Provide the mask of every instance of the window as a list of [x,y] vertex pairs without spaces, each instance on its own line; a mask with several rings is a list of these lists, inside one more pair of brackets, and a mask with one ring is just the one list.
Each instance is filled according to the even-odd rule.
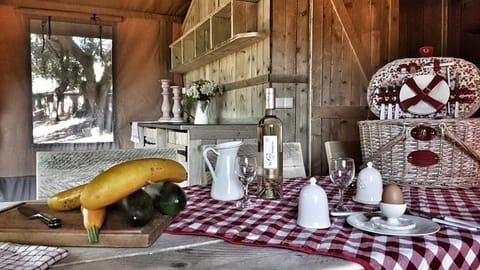
[[31,19],[30,24],[30,44],[31,62],[32,96],[33,144],[70,143],[88,143],[113,142],[113,95],[112,70],[112,26],[54,21],[47,19]]

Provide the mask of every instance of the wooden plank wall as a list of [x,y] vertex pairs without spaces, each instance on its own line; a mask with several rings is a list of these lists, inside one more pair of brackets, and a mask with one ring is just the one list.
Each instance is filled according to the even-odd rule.
[[[310,166],[310,174],[323,175],[327,173],[327,164],[323,144],[329,140],[358,140],[357,121],[373,117],[367,108],[366,89],[373,73],[385,64],[398,58],[417,56],[418,48],[426,44],[433,45],[439,55],[446,51],[451,55],[460,55],[459,26],[463,25],[461,8],[469,7],[476,1],[434,0],[378,0],[366,1],[344,0],[260,0],[257,15],[259,30],[270,31],[270,37],[262,42],[183,76],[187,81],[202,77],[211,77],[226,85],[227,92],[217,102],[215,113],[220,123],[237,122],[254,123],[263,113],[263,88],[268,85],[276,87],[280,96],[294,98],[296,108],[277,110],[285,125],[285,141],[301,141],[304,153],[309,153],[304,159]],[[219,0],[206,4],[193,0],[191,10],[199,9],[198,14],[188,14],[183,27],[194,24],[193,18],[199,19],[226,0]]]
[[[480,10],[480,1],[470,1],[463,3],[462,7],[459,5],[453,6],[449,5],[449,20],[448,43],[448,47],[447,47],[449,55],[454,55],[468,60],[480,67],[480,52],[479,48],[480,40],[480,18],[478,15],[478,10]],[[458,23],[450,26],[451,21]],[[458,25],[461,25],[461,31],[458,31]],[[458,36],[451,34],[454,32],[458,33]],[[454,44],[458,44],[458,48],[455,48]],[[455,17],[452,13],[457,15]],[[454,41],[456,37],[457,42]],[[480,116],[480,111],[478,113]]]
[[480,67],[480,53],[478,49],[478,44],[480,40],[480,19],[478,15],[478,11],[480,7],[480,1],[434,0],[428,0],[408,1],[404,0],[400,2],[400,15],[399,19],[400,23],[399,54],[401,58],[418,56],[418,48],[425,45],[434,46],[434,56],[445,56],[462,58],[472,62]]
[[[306,162],[311,168],[310,174],[326,174],[326,164],[323,143],[328,140],[358,140],[358,130],[356,122],[368,118],[366,90],[370,78],[375,70],[396,57],[398,40],[398,0],[380,1],[324,0],[299,0],[295,1],[281,0],[272,1],[259,0],[257,10],[258,30],[270,32],[269,38],[193,71],[188,72],[183,76],[185,83],[200,78],[213,79],[224,85],[226,92],[216,99],[215,107],[210,110],[219,123],[255,123],[263,114],[263,89],[270,85],[276,88],[279,97],[292,97],[295,105],[293,109],[278,109],[276,113],[284,122],[285,130],[284,141],[301,141]],[[193,25],[220,5],[221,1],[204,4],[194,0],[184,23],[184,31]]]
[[294,102],[294,108],[277,110],[277,115],[284,121],[284,141],[297,141],[302,143],[302,153],[308,153],[308,115],[309,111],[308,104],[309,41],[309,1],[305,0],[299,0],[295,1],[287,0],[276,0],[272,1],[271,22],[272,20],[271,42],[271,72],[270,81],[271,85],[277,89],[277,96],[293,98]]
[[357,121],[367,119],[369,115],[366,98],[366,89],[373,72],[396,57],[396,37],[398,25],[398,0],[384,1],[322,0],[313,0],[312,13],[312,64],[311,81],[312,102],[311,125],[311,166],[313,175],[325,175],[329,171],[324,150],[324,142],[330,140],[341,140],[346,141],[359,139]]
[[419,57],[418,48],[419,48],[425,45],[433,46],[435,51],[436,56],[446,55],[446,45],[442,39],[442,35],[447,33],[442,33],[442,3],[447,1],[429,0],[422,0],[420,1],[400,1],[400,5],[401,15],[399,19],[400,21],[399,46],[399,54],[401,58],[412,57]]
[[309,112],[308,103],[308,83],[309,61],[309,48],[308,44],[309,32],[309,1],[303,0],[294,1],[282,0],[272,1],[271,16],[272,31],[271,32],[271,67],[270,84],[277,89],[277,96],[292,98],[294,101],[294,109],[281,109],[277,110],[277,114],[282,120],[284,124],[284,141],[296,141],[301,143],[304,156],[304,160],[308,169],[308,154],[309,150],[308,139],[308,116]]
[[[224,92],[221,96],[217,96],[214,101],[214,106],[210,106],[210,119],[214,119],[219,123],[255,123],[263,113],[263,103],[258,101],[263,99],[263,90],[267,84],[269,62],[264,60],[264,55],[268,57],[270,49],[269,43],[271,39],[267,39],[224,57],[211,63],[184,74],[184,81],[186,86],[192,81],[201,78],[214,80],[224,87]],[[185,21],[184,26],[184,32],[226,2],[217,0],[209,1],[197,1],[193,0]],[[257,4],[257,23],[258,31],[262,31],[269,32],[270,27],[269,20],[269,0],[260,0]]]
[[[225,92],[215,99],[215,106],[209,110],[211,117],[219,123],[257,123],[264,113],[264,88],[271,86],[277,88],[277,97],[289,97],[294,99],[294,107],[290,109],[277,109],[276,113],[284,123],[284,142],[298,141],[302,144],[305,163],[307,164],[308,142],[308,82],[309,60],[308,42],[309,38],[309,0],[292,0],[258,0],[257,5],[257,31],[270,33],[269,37],[255,44],[192,71],[185,73],[183,77],[186,86],[191,81],[201,78],[213,79],[224,86]],[[200,1],[193,0],[183,26],[185,31],[200,21],[217,7],[222,5],[223,1]]]

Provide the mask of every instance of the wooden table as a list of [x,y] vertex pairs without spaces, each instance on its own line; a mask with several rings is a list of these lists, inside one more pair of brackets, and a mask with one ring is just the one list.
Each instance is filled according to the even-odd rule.
[[364,269],[358,264],[334,257],[318,255],[312,255],[287,249],[264,247],[254,247],[231,244],[222,240],[210,237],[181,235],[162,234],[158,240],[150,247],[146,248],[95,248],[65,247],[69,250],[70,255],[53,265],[50,269],[67,269],[72,270],[89,269],[113,270],[128,269],[226,269],[233,270],[264,269]]
[[[164,233],[148,248],[108,248],[76,247],[62,247],[69,251],[69,255],[53,265],[49,269],[89,269],[113,270],[134,269],[226,269],[232,270],[239,269],[313,269],[364,269],[359,264],[334,257],[319,255],[313,255],[281,248],[261,247],[255,247],[231,244],[223,240],[211,237],[184,235],[175,235]],[[0,202],[0,209],[14,206],[20,202]]]
[[[419,223],[421,228],[426,226],[435,233],[423,235],[385,235],[381,233],[372,233],[346,224],[345,217],[330,216],[331,225],[328,229],[310,230],[297,225],[298,199],[301,189],[311,181],[309,177],[301,178],[295,177],[284,179],[283,200],[275,201],[253,199],[257,204],[254,209],[242,211],[235,207],[235,203],[213,200],[209,194],[209,187],[198,185],[185,188],[189,200],[187,206],[167,229],[170,234],[188,234],[217,237],[241,245],[251,245],[275,247],[301,251],[310,254],[319,254],[333,256],[338,256],[357,263],[368,269],[398,269],[413,268],[422,269],[426,264],[435,269],[480,269],[480,257],[471,255],[480,253],[480,235],[475,231],[461,229],[457,227],[433,224],[428,219],[432,217],[449,216],[472,222],[479,222],[480,189],[440,188],[425,188],[409,186],[401,186],[405,202],[409,207],[409,212]],[[317,183],[326,191],[330,208],[338,201],[338,191],[327,176],[315,177]],[[345,203],[352,211],[367,212],[376,211],[379,205],[369,205],[357,203],[351,199],[355,192],[355,188],[350,188],[345,195]],[[287,260],[280,260],[279,264]]]
[[[327,230],[307,230],[294,224],[297,197],[300,190],[310,179],[306,177],[285,179],[284,184],[284,198],[280,201],[271,201],[259,200],[256,209],[239,212],[234,206],[234,202],[224,202],[211,199],[208,186],[198,185],[185,188],[189,203],[168,228],[149,248],[76,248],[65,247],[71,254],[53,265],[53,269],[174,269],[178,268],[189,269],[361,269],[363,265],[367,269],[387,269],[411,267],[421,268],[425,265],[435,268],[479,269],[480,261],[477,256],[470,255],[480,253],[480,237],[478,233],[456,227],[441,225],[439,231],[434,234],[402,237],[368,233],[345,224],[345,217],[332,217],[332,226]],[[465,220],[478,222],[480,199],[480,189],[443,189],[402,186],[403,195],[411,213],[420,216],[452,216]],[[326,177],[317,177],[317,183],[323,187],[329,198],[335,198],[339,193]],[[346,203],[355,211],[369,212],[374,210],[376,206],[359,204],[350,200]],[[307,254],[331,254],[352,260],[347,261],[334,257]],[[354,189],[347,193],[348,199],[353,195]],[[248,244],[270,247],[253,247]]]

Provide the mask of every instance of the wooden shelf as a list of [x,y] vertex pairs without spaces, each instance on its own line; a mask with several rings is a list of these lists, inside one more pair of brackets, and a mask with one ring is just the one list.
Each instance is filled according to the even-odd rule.
[[263,39],[267,37],[267,33],[261,32],[251,32],[245,33],[237,34],[233,37],[221,43],[213,49],[209,50],[206,52],[198,56],[183,64],[178,64],[170,70],[173,72],[176,73],[184,73],[202,66],[212,62],[230,54],[234,52],[238,51]]
[[175,73],[185,73],[212,62],[258,42],[267,37],[269,33],[261,32],[257,32],[257,17],[249,15],[256,12],[257,5],[256,1],[232,0],[227,2],[209,15],[209,16],[198,23],[185,33],[177,40],[170,45],[171,51],[171,60],[172,66],[171,71]]

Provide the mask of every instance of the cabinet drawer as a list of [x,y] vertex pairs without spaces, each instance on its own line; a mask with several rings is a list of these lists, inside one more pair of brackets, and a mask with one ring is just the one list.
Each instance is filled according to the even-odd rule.
[[157,134],[157,130],[153,128],[149,128],[145,127],[143,129],[143,141],[144,147],[150,148],[151,147],[157,147],[158,143],[157,138],[158,140]]
[[167,144],[172,147],[186,147],[188,144],[188,136],[186,132],[175,131],[173,130],[168,130],[167,133]]

